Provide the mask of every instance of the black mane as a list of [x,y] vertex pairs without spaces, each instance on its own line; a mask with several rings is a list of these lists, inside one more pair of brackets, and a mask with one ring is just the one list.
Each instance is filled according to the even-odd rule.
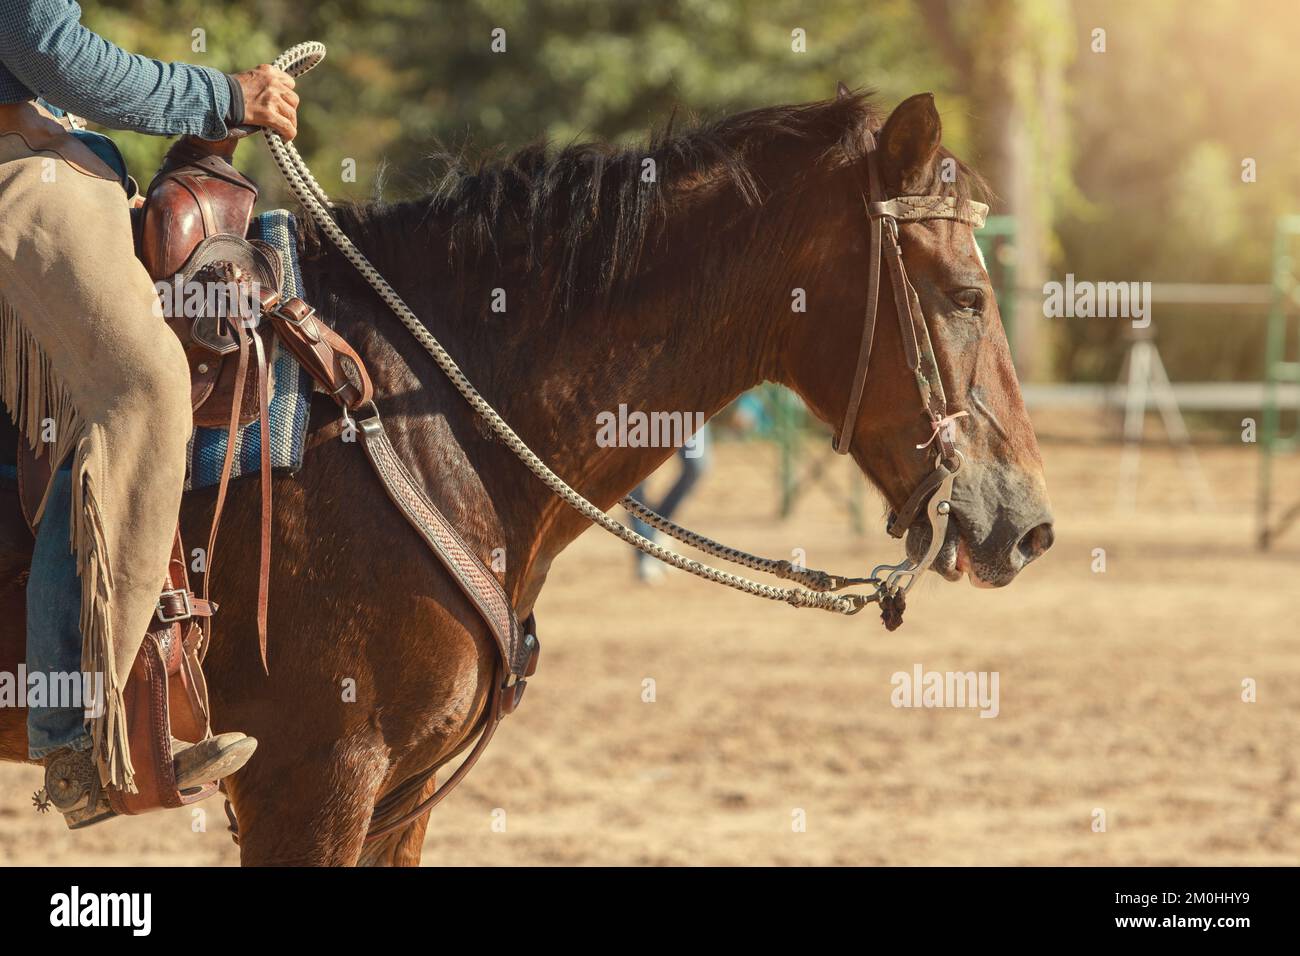
[[[877,130],[883,119],[866,92],[808,104],[764,107],[674,130],[674,116],[642,144],[624,148],[601,142],[581,142],[558,148],[542,140],[508,155],[469,156],[467,150],[441,149],[432,156],[434,171],[429,192],[419,199],[393,203],[340,204],[335,211],[345,231],[380,251],[388,263],[398,266],[419,255],[422,273],[428,272],[428,256],[443,250],[452,279],[486,256],[519,265],[540,280],[546,268],[554,269],[550,308],[567,310],[589,296],[608,295],[636,273],[644,248],[664,221],[670,199],[688,189],[729,187],[746,205],[762,205],[770,191],[755,168],[756,156],[778,143],[804,148],[818,166],[829,168],[858,159],[863,129]],[[943,193],[967,197],[986,188],[977,174],[959,161],[957,183],[938,183]],[[657,185],[642,182],[642,165],[647,158],[655,161]]]

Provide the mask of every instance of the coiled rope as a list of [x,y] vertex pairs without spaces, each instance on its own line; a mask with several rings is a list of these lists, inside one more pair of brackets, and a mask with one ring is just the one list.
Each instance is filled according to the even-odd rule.
[[[294,195],[340,252],[349,260],[445,374],[475,412],[485,420],[492,431],[553,493],[591,522],[648,555],[678,569],[749,594],[798,607],[816,608],[850,616],[881,597],[882,585],[878,580],[845,577],[798,567],[791,562],[761,558],[720,544],[677,525],[629,496],[620,502],[628,511],[664,533],[718,559],[797,582],[795,587],[776,587],[703,564],[655,543],[603,512],[559,477],[529,448],[472,385],[456,363],[392,287],[347,236],[329,212],[332,203],[293,144],[267,128],[263,131],[272,157]],[[326,55],[325,45],[314,40],[287,49],[272,65],[296,77],[315,67]],[[835,595],[832,590],[860,582],[875,585],[875,593]]]

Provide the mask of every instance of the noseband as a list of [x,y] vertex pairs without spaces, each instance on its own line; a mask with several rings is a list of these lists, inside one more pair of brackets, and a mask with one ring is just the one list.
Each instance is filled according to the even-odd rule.
[[846,455],[850,449],[868,374],[877,319],[883,259],[893,294],[905,361],[916,383],[922,412],[932,428],[930,439],[917,449],[936,446],[935,466],[910,495],[900,511],[891,514],[886,527],[892,537],[903,537],[927,499],[938,490],[930,515],[932,535],[928,553],[918,565],[881,566],[878,570],[894,567],[896,576],[910,575],[904,591],[933,560],[946,532],[952,482],[963,460],[955,444],[952,424],[968,412],[949,413],[938,364],[918,295],[908,279],[899,242],[899,224],[938,219],[959,221],[977,228],[983,226],[989,208],[985,204],[943,196],[903,196],[885,199],[875,138],[869,131],[866,135],[867,188],[864,192],[869,234],[867,300],[858,357],[844,419],[832,442],[835,452]]

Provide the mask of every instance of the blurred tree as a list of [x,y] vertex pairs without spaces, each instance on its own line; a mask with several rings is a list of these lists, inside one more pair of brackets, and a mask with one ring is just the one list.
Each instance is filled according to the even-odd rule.
[[[110,0],[87,10],[87,23],[134,51],[235,71],[270,59],[282,48],[308,38],[324,40],[330,51],[323,67],[304,79],[300,147],[332,194],[361,199],[384,191],[390,199],[423,190],[429,153],[441,142],[512,148],[544,136],[560,141],[592,137],[626,140],[640,138],[680,105],[702,107],[712,116],[752,106],[828,98],[836,81],[879,88],[885,107],[920,89],[935,89],[949,122],[948,140],[960,151],[968,144],[968,102],[933,80],[947,75],[928,46],[910,41],[921,27],[915,6],[907,0],[881,0],[865,18],[859,2],[832,0],[812,6],[791,0],[686,0],[679,2],[544,0],[466,0],[454,3],[425,3],[418,0],[326,0],[310,5],[276,1],[216,4],[197,0]],[[136,172],[151,170],[166,144],[123,133],[126,150]],[[258,148],[243,150],[272,200],[284,198],[273,170]],[[357,182],[340,180],[345,158],[356,160]],[[191,50],[192,30],[206,31],[206,52]],[[792,50],[792,30],[806,34],[806,53]],[[493,30],[505,30],[505,52],[492,51]]]
[[[982,170],[1005,202],[1002,210],[1016,217],[1016,272],[1020,286],[1039,286],[1045,281],[1054,219],[1061,195],[1070,189],[1067,140],[1062,131],[1061,113],[1065,69],[1072,56],[1072,25],[1067,0],[983,0],[958,4],[952,0],[918,0],[929,32],[957,77],[957,84],[980,107],[982,119],[975,134],[980,155],[989,157]],[[1012,303],[1001,303],[1014,313],[1012,349],[1018,372],[1024,381],[1041,378],[1050,366],[1050,343],[1043,333],[1041,301],[1018,295]]]

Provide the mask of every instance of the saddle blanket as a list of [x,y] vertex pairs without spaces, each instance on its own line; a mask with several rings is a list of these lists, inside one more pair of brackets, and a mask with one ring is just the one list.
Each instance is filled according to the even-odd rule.
[[[276,340],[270,358],[272,392],[269,404],[270,458],[273,470],[295,471],[302,467],[313,381],[287,349]],[[280,291],[283,298],[303,295],[302,277],[297,254],[295,217],[286,210],[273,210],[258,215],[251,221],[248,237],[268,242],[280,253],[284,266],[284,287]],[[188,449],[186,491],[218,485],[226,451],[227,433],[224,428],[195,427]],[[257,473],[260,467],[261,433],[258,421],[254,421],[237,432],[232,478]]]

